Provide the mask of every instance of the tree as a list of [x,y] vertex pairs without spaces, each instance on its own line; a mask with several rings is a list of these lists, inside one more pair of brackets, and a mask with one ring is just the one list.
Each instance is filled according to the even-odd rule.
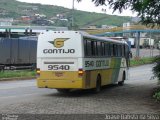
[[[119,10],[121,12],[126,9],[130,9],[135,12],[137,12],[139,17],[141,18],[141,22],[144,24],[149,25],[153,25],[153,26],[157,25],[160,26],[160,1],[158,0],[92,0],[96,6],[104,5],[109,6],[112,10],[113,8],[113,12],[116,12],[114,11]],[[76,0],[79,1],[83,1],[81,0]]]
[[[152,70],[154,74],[154,77],[157,77],[159,81],[160,84],[160,56],[156,56],[158,57],[155,57],[153,61],[155,64],[155,65]],[[160,101],[160,88],[158,88],[155,92],[153,96],[153,97],[159,101]]]

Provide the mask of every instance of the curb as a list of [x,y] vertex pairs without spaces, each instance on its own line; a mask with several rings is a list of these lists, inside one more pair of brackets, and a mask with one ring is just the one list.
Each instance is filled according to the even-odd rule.
[[25,80],[29,80],[36,79],[36,77],[17,77],[13,78],[2,78],[1,77],[0,82],[3,81],[16,81]]

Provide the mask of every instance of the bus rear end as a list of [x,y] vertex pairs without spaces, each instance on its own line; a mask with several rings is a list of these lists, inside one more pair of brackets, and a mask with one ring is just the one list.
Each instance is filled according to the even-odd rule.
[[82,44],[81,35],[79,32],[71,31],[58,32],[54,31],[47,31],[49,32],[42,33],[40,34],[38,39],[37,56],[37,84],[39,88],[48,88],[65,89],[82,88],[84,87],[83,82],[83,78],[81,74],[83,74],[82,67]]

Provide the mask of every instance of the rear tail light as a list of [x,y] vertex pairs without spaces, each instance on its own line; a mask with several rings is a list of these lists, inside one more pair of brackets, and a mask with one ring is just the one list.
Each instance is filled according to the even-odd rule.
[[79,69],[78,74],[79,76],[83,76],[84,72],[83,69]]
[[36,69],[37,77],[41,76],[40,75],[40,68],[38,68]]

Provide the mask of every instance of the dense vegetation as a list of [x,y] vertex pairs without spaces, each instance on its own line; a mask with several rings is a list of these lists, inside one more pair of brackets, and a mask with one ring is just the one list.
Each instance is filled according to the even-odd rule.
[[153,61],[155,64],[155,66],[153,68],[153,72],[155,76],[156,77],[157,77],[160,82],[160,56],[156,56],[158,57],[155,57]]
[[[66,18],[70,21],[71,21],[72,14],[71,10],[66,8],[50,5],[34,4],[19,2],[15,0],[1,0],[0,3],[0,9],[1,11],[4,10],[8,13],[4,15],[1,15],[1,17],[12,17],[15,19],[20,19],[21,16],[27,15],[31,15],[35,13],[38,14],[42,14],[46,15],[48,19],[53,18],[51,17],[56,17],[57,14],[61,14],[65,15]],[[88,25],[90,24],[99,26],[105,24],[105,25],[109,25],[122,26],[122,23],[130,21],[130,17],[126,17],[113,15],[101,14],[102,13],[87,12],[75,10],[74,14],[75,24],[80,27],[83,27],[84,25]],[[39,9],[28,12],[24,12],[24,8],[26,9],[27,6],[35,6]],[[62,23],[57,23],[57,25],[62,25]],[[30,9],[29,7],[28,9]],[[66,24],[65,22],[64,24]]]
[[[156,56],[158,57],[155,57],[153,61],[155,64],[155,65],[152,70],[153,70],[154,76],[157,77],[158,81],[159,79],[159,85],[160,83],[160,56]],[[160,100],[160,88],[158,88],[154,94],[153,97],[157,99],[159,102]]]
[[160,88],[158,88],[154,93],[153,98],[154,98],[158,101],[160,101]]

